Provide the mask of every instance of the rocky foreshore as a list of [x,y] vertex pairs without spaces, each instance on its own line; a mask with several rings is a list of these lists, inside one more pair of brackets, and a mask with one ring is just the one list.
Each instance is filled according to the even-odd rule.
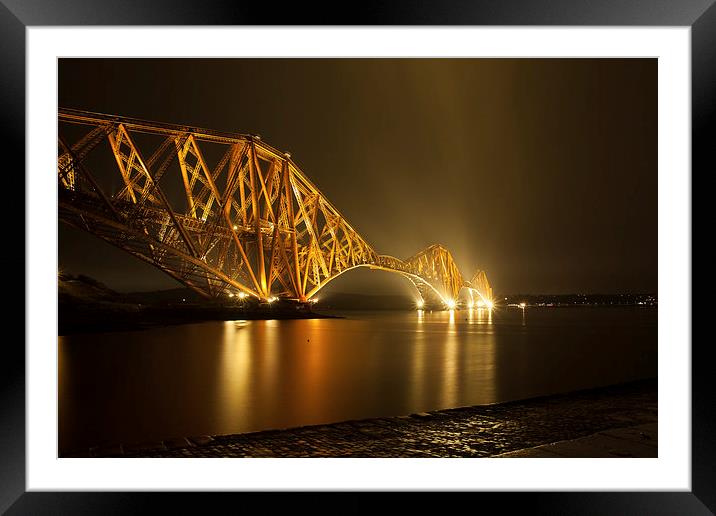
[[[655,379],[608,387],[505,403],[440,410],[406,416],[360,420],[242,434],[169,438],[163,441],[95,447],[62,455],[66,457],[399,457],[488,457],[539,447],[536,452],[517,454],[513,456],[566,456],[564,451],[579,456],[616,456],[657,456],[656,426],[657,420],[657,383]],[[574,440],[582,442],[580,455],[575,446],[543,447],[551,443]],[[608,450],[612,442],[621,444],[620,450]]]

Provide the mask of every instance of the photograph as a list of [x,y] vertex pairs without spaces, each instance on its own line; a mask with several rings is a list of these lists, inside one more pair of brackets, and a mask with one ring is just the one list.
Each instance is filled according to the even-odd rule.
[[387,57],[359,58],[59,57],[57,61],[57,442],[59,458],[659,458],[659,122],[659,59],[655,57]]
[[716,125],[716,0],[544,1],[367,2],[352,10],[208,0],[202,3],[99,1],[0,0],[0,130],[6,153],[5,189],[10,211],[6,247],[7,277],[24,277],[24,298],[8,286],[9,308],[22,307],[23,343],[10,336],[1,363],[0,514],[202,514],[217,501],[239,507],[359,513],[375,510],[374,493],[403,493],[421,511],[444,510],[446,495],[499,503],[506,511],[545,514],[715,514],[714,379],[709,339],[694,338],[693,251],[693,198],[716,164],[713,130]]

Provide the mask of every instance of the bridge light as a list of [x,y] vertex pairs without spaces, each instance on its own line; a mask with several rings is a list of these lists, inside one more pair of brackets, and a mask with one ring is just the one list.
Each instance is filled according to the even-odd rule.
[[243,299],[247,297],[247,294],[243,292],[240,292],[239,294],[239,298]]
[[446,303],[448,309],[453,310],[456,308],[456,302],[453,300],[447,300]]
[[228,297],[233,298],[234,296],[234,294],[233,293],[229,293],[228,296]]
[[424,301],[421,299],[416,301],[416,305],[418,309],[422,309],[424,306]]
[[489,310],[492,310],[494,306],[493,302],[488,300],[488,301],[485,302],[485,304]]
[[314,304],[318,302],[318,299],[316,298],[314,298],[309,301]]
[[526,307],[526,303],[525,302],[521,302],[520,304],[519,302],[519,307],[523,309]]
[[486,304],[481,300],[478,300],[476,303],[478,307],[482,307]]
[[233,230],[237,230],[238,228],[238,226],[237,225],[233,225]]

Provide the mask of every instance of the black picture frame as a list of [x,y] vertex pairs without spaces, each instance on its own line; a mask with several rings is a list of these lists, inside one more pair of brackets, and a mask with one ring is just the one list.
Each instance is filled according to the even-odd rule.
[[[444,0],[440,2],[405,1],[316,4],[297,3],[279,8],[270,3],[211,0],[190,3],[162,0],[140,2],[135,0],[94,1],[90,0],[0,0],[0,129],[5,150],[25,148],[25,31],[30,26],[133,25],[502,25],[691,26],[692,120],[692,179],[716,170],[716,154],[711,147],[716,141],[716,7],[713,0],[503,0]],[[525,503],[536,513],[651,514],[708,514],[716,511],[716,457],[714,409],[709,338],[692,345],[692,492],[548,493],[486,493],[478,495],[486,501],[497,502],[503,512]],[[17,338],[6,341],[0,368],[0,510],[13,514],[85,514],[155,512],[177,502],[181,513],[206,512],[209,495],[142,493],[25,493],[25,351]],[[374,494],[349,494],[349,502],[330,496],[317,504],[315,494],[303,493],[292,496],[291,503],[342,512],[375,507],[379,503]],[[2,186],[15,192],[13,210],[25,213],[21,204],[29,193],[25,191],[23,173],[5,174]],[[15,254],[1,258],[6,270],[26,271],[24,245]],[[10,153],[14,170],[25,171],[24,154],[17,151]],[[264,511],[285,498],[274,494],[260,499]],[[235,510],[258,498],[252,495],[236,493],[221,497],[243,496]],[[411,499],[424,508],[426,501],[419,495]],[[24,242],[24,231],[14,242]]]

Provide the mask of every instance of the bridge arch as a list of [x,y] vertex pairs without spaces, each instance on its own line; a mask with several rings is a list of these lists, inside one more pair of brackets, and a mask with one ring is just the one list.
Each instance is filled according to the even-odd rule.
[[[315,296],[330,283],[347,272],[360,268],[382,271],[399,275],[409,280],[415,289],[421,301],[425,302],[426,297],[431,300],[436,304],[440,303],[448,305],[450,301],[437,288],[418,275],[391,268],[373,264],[359,264],[343,270],[329,277],[327,280],[307,294],[307,300],[311,300]],[[417,285],[423,285],[425,290],[421,290]],[[425,292],[431,292],[427,296]]]

